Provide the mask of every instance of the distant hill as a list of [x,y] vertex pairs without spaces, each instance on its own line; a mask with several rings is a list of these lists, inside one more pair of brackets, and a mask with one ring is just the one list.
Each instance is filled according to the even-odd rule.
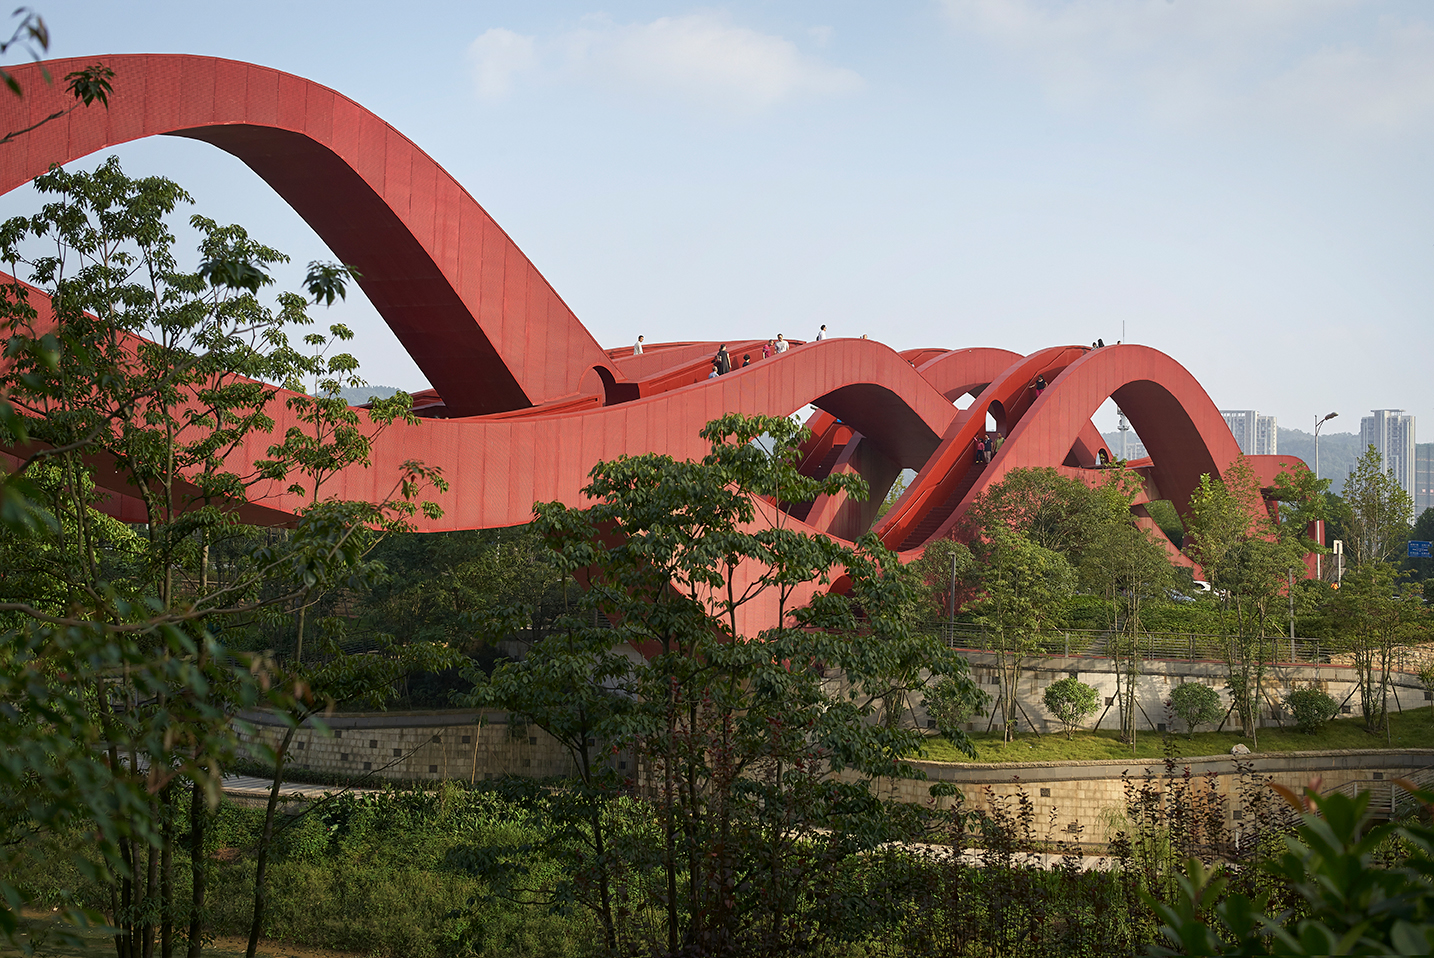
[[383,399],[391,397],[400,390],[396,387],[376,385],[359,388],[348,388],[340,390],[339,396],[351,405],[362,405],[375,398]]
[[[1320,458],[1320,473],[1323,477],[1332,479],[1331,490],[1337,493],[1342,492],[1345,479],[1363,451],[1357,433],[1321,431],[1319,448]],[[1278,453],[1301,458],[1312,471],[1315,466],[1313,433],[1280,427],[1278,431]]]
[[[1342,492],[1343,483],[1350,470],[1363,451],[1360,446],[1358,433],[1328,433],[1320,431],[1320,471],[1322,476],[1333,479],[1331,489],[1337,493]],[[1278,453],[1303,460],[1311,469],[1315,468],[1313,435],[1308,432],[1280,427],[1278,431]],[[1118,456],[1120,448],[1120,433],[1113,431],[1102,435],[1112,452]],[[1130,438],[1133,445],[1138,439],[1132,431]],[[1139,454],[1142,450],[1135,448],[1132,454]]]

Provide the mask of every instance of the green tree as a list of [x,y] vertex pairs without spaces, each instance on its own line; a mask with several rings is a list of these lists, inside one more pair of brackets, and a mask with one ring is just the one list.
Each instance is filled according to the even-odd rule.
[[[1020,533],[998,524],[987,531],[987,537],[977,544],[979,595],[966,606],[986,629],[992,651],[997,655],[1000,692],[998,703],[1003,718],[1006,740],[1010,739],[1023,712],[1018,696],[1018,686],[1026,660],[1041,649],[1043,640],[1051,637],[1063,622],[1064,603],[1074,592],[1077,577],[1069,562],[1061,554],[1034,544]],[[1027,724],[1034,730],[1037,724],[1026,714]]]
[[474,625],[506,607],[517,605],[533,610],[533,617],[514,626],[514,635],[537,635],[547,628],[553,616],[561,611],[564,579],[549,559],[546,548],[530,525],[506,529],[387,536],[375,549],[372,557],[383,564],[386,575],[364,595],[358,613],[362,628],[406,637],[410,640],[442,642],[472,654],[483,642]]
[[[82,834],[103,854],[115,889],[111,914],[121,958],[172,948],[178,908],[172,875],[180,790],[190,785],[192,839],[201,841],[206,810],[217,800],[219,775],[235,754],[234,713],[263,704],[286,709],[307,694],[301,682],[264,654],[239,655],[214,640],[219,629],[239,636],[268,609],[293,609],[317,584],[361,581],[364,529],[410,516],[424,487],[438,478],[417,464],[406,466],[389,501],[376,503],[313,502],[289,535],[275,542],[233,535],[251,486],[308,465],[280,450],[261,462],[241,462],[232,454],[248,436],[271,428],[272,382],[288,382],[312,366],[287,345],[287,328],[311,324],[303,295],[281,293],[272,308],[258,298],[281,254],[252,240],[242,229],[195,217],[201,265],[191,272],[178,266],[168,220],[188,194],[163,178],[131,179],[111,159],[92,174],[53,170],[35,183],[51,199],[40,213],[0,224],[0,256],[46,295],[38,304],[18,279],[0,289],[0,322],[8,347],[2,440],[26,458],[4,479],[6,491],[0,552],[26,570],[0,604],[0,697],[13,719],[0,726],[0,793],[20,814],[5,821],[62,834]],[[137,532],[100,515],[94,472],[119,474],[146,515]],[[201,867],[195,874],[189,950],[199,949],[204,886]],[[13,923],[14,887],[6,876],[0,922]],[[209,546],[224,541],[228,568],[215,570]],[[402,401],[378,412],[378,422],[406,413]]]
[[1187,553],[1200,565],[1219,596],[1228,685],[1244,735],[1256,740],[1266,671],[1273,658],[1291,570],[1301,568],[1307,544],[1303,526],[1293,522],[1283,526],[1273,521],[1252,471],[1242,458],[1226,471],[1223,481],[1205,475],[1191,499],[1187,519]]
[[1336,634],[1352,658],[1357,675],[1362,714],[1369,731],[1387,730],[1392,672],[1406,665],[1400,659],[1402,649],[1430,641],[1430,617],[1423,600],[1423,590],[1417,583],[1401,583],[1397,569],[1388,562],[1366,562],[1347,572],[1342,585],[1330,602],[1330,610],[1336,625]]
[[1192,736],[1198,726],[1204,724],[1212,724],[1221,717],[1225,711],[1218,692],[1214,689],[1199,682],[1185,682],[1172,689],[1171,700],[1171,708],[1175,715],[1183,720],[1187,726],[1187,735]]
[[1079,480],[1063,476],[1052,467],[1014,469],[984,492],[970,508],[968,522],[979,533],[1001,527],[1021,534],[1035,546],[1064,555],[1074,565],[1079,563],[1089,549],[1106,510],[1106,504],[1098,492]]
[[[540,503],[536,526],[560,571],[581,576],[586,588],[574,607],[520,662],[501,663],[489,677],[474,669],[471,705],[505,709],[548,730],[568,746],[579,769],[582,831],[590,855],[574,863],[565,881],[542,889],[550,898],[575,898],[595,912],[609,949],[717,954],[809,947],[820,937],[864,934],[817,920],[839,864],[892,837],[886,809],[874,794],[879,777],[915,774],[905,758],[918,752],[924,736],[907,721],[881,721],[883,706],[945,676],[965,682],[965,663],[943,644],[913,629],[922,608],[918,581],[872,536],[851,547],[789,529],[771,501],[805,501],[839,489],[864,496],[864,483],[852,476],[813,480],[798,473],[796,453],[804,431],[785,418],[733,416],[710,423],[703,432],[712,450],[700,463],[651,454],[598,464],[584,493],[595,504],[584,510]],[[656,853],[648,868],[633,870],[609,851],[620,834],[614,803],[620,776],[628,779],[654,813]],[[654,900],[661,914],[660,937],[649,939],[643,922],[616,902]],[[753,633],[742,628],[744,608],[758,604],[776,625]],[[532,614],[520,609],[492,631],[503,635]],[[624,776],[610,764],[624,755],[636,764]]]
[[965,678],[956,678],[946,676],[927,686],[923,693],[922,707],[942,735],[954,740],[959,740],[963,724],[984,713],[991,703],[990,695]]
[[1068,737],[1072,739],[1074,731],[1098,710],[1097,688],[1079,681],[1074,675],[1049,684],[1042,697],[1046,707],[1061,723]]
[[[1412,581],[1425,582],[1434,577],[1434,558],[1411,558],[1406,555],[1402,566]],[[1410,540],[1434,542],[1434,509],[1426,509],[1416,520],[1409,536]]]
[[1408,538],[1413,503],[1409,495],[1387,469],[1375,447],[1371,445],[1357,462],[1344,487],[1344,498],[1351,511],[1350,531],[1346,551],[1352,565],[1393,561],[1403,556]]
[[1318,733],[1338,711],[1339,704],[1325,692],[1314,685],[1291,689],[1285,696],[1285,703],[1295,718],[1297,726],[1301,731],[1311,734]]
[[1110,471],[1104,484],[1092,492],[1099,509],[1092,508],[1088,550],[1079,570],[1081,583],[1089,592],[1103,597],[1112,613],[1108,649],[1114,663],[1123,740],[1134,746],[1139,715],[1144,713],[1136,695],[1142,659],[1140,640],[1145,629],[1144,616],[1148,603],[1165,598],[1175,584],[1175,575],[1165,547],[1151,531],[1134,524],[1130,513],[1141,484],[1138,477],[1122,468]]
[[926,588],[927,604],[926,615],[952,622],[966,600],[971,577],[975,567],[975,557],[967,545],[949,537],[929,542],[923,549],[921,556],[912,564],[916,573]]

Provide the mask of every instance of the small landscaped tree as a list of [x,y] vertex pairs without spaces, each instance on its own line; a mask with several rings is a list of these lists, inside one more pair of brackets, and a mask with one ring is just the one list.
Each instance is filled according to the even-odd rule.
[[1135,748],[1138,715],[1143,713],[1137,694],[1142,659],[1141,638],[1146,628],[1143,621],[1148,603],[1165,597],[1174,583],[1174,572],[1165,548],[1156,534],[1133,523],[1130,511],[1142,486],[1136,475],[1123,469],[1109,471],[1105,483],[1094,492],[1101,508],[1093,514],[1091,547],[1078,570],[1084,587],[1106,601],[1111,617],[1108,649],[1113,661],[1122,741]]
[[[981,562],[978,586],[981,594],[966,607],[988,631],[991,650],[996,653],[1000,688],[999,702],[1007,740],[1011,739],[1023,710],[1016,691],[1027,659],[1041,650],[1042,640],[1052,636],[1063,622],[1064,603],[1075,589],[1075,573],[1063,555],[1036,545],[1020,533],[1000,525],[986,531],[986,537],[975,549]],[[1027,722],[1034,728],[1034,721],[1026,715]]]
[[1315,685],[1292,689],[1285,697],[1285,703],[1292,713],[1300,730],[1310,734],[1317,733],[1338,712],[1339,706],[1332,697]]
[[1171,710],[1187,725],[1187,735],[1191,735],[1199,725],[1213,723],[1221,717],[1223,707],[1218,691],[1200,682],[1187,682],[1173,688],[1171,695]]
[[1044,692],[1044,705],[1062,724],[1068,738],[1098,709],[1097,688],[1080,681],[1073,675],[1050,684]]
[[928,687],[924,692],[923,707],[929,718],[935,722],[937,730],[949,737],[960,733],[962,724],[983,713],[991,701],[989,694],[971,682],[944,677]]
[[[1190,499],[1185,550],[1201,566],[1220,597],[1220,628],[1224,638],[1227,681],[1244,735],[1257,740],[1261,690],[1266,672],[1277,652],[1275,644],[1285,624],[1290,570],[1300,568],[1311,545],[1305,537],[1305,526],[1298,519],[1278,525],[1270,516],[1259,481],[1243,457],[1216,479],[1206,474]],[[1275,484],[1281,501],[1300,501],[1306,493],[1285,482]]]

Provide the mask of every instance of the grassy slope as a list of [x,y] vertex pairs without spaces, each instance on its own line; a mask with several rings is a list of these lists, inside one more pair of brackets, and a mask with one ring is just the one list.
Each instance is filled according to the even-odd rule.
[[[1260,730],[1258,746],[1235,732],[1200,732],[1191,737],[1181,734],[1173,736],[1174,755],[1197,756],[1228,754],[1232,746],[1240,742],[1261,753],[1309,750],[1434,747],[1434,714],[1423,708],[1392,715],[1389,739],[1382,733],[1376,736],[1364,731],[1361,718],[1347,718],[1333,721],[1318,735],[1309,735],[1290,728],[1272,728]],[[1064,762],[1132,758],[1132,748],[1119,742],[1115,731],[1078,732],[1070,741],[1062,734],[1022,734],[1011,743],[1003,743],[999,732],[970,734],[978,753],[975,762]],[[974,761],[956,750],[944,737],[929,738],[925,759],[950,762]],[[1151,732],[1138,735],[1133,757],[1160,758],[1164,755],[1164,735]]]

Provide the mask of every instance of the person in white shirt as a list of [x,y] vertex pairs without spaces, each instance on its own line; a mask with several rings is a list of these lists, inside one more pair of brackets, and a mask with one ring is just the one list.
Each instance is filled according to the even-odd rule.
[[785,353],[789,347],[789,343],[784,339],[782,334],[778,333],[775,344],[775,349],[777,353]]
[[825,324],[820,327],[819,331],[815,337],[814,341],[823,341],[827,336],[826,330],[827,328]]
[[633,349],[633,356],[643,355],[643,348],[644,336],[639,335]]

